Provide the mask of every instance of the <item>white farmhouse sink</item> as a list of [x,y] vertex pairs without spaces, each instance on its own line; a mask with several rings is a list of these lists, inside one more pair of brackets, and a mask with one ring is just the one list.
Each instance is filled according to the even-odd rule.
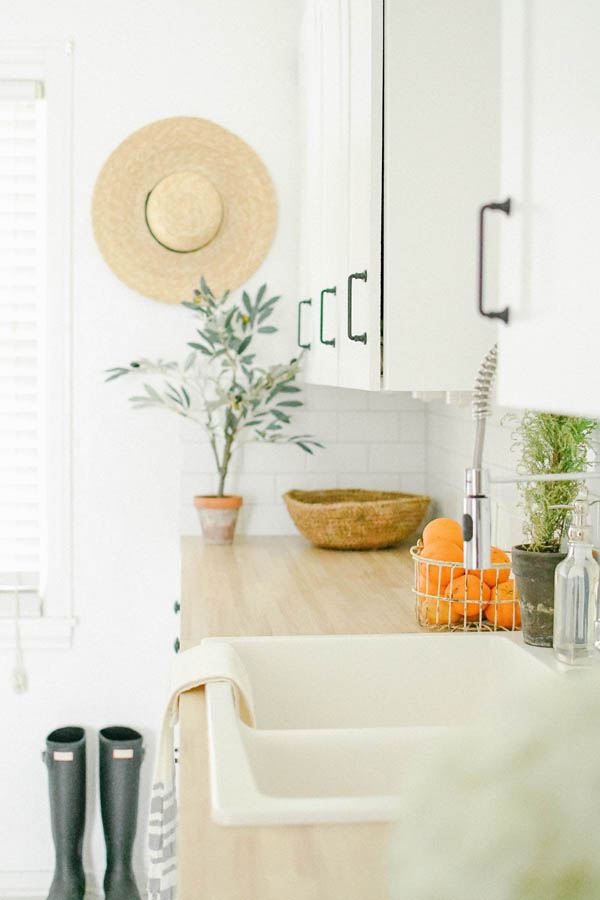
[[524,646],[520,635],[446,633],[442,634],[373,635],[293,637],[208,638],[207,642],[224,641],[233,645],[243,662],[250,678],[257,724],[253,729],[241,722],[236,714],[231,687],[226,683],[212,683],[206,687],[212,808],[214,820],[221,824],[294,824],[383,821],[394,818],[407,764],[417,757],[427,764],[427,757],[450,730],[475,724],[482,701],[514,696],[515,686],[556,677],[551,652]]

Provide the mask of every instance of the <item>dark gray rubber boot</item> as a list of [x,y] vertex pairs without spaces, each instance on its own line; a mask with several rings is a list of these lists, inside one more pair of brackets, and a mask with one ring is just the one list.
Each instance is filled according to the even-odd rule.
[[101,729],[99,736],[99,763],[101,808],[107,855],[107,867],[104,880],[105,900],[141,900],[134,878],[131,864],[134,841],[136,832],[139,789],[139,773],[143,756],[142,737],[136,730],[122,726],[114,726]]
[[55,851],[55,872],[47,900],[83,900],[85,892],[85,877],[82,862],[82,847],[85,823],[86,777],[86,754],[85,733],[82,727],[68,726],[53,730],[46,739],[46,750],[42,755],[48,771],[51,825]]

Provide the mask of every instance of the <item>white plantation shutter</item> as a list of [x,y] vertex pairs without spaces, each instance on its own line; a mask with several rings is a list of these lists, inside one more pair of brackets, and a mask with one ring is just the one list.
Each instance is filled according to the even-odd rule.
[[46,129],[43,84],[34,80],[0,80],[0,615],[14,615],[16,591],[19,591],[21,615],[39,615],[41,586],[44,580],[44,442],[42,409],[44,380],[46,192]]

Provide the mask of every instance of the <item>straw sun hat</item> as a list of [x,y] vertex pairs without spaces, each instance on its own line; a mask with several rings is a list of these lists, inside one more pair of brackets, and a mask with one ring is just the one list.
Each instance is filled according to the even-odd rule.
[[133,133],[114,150],[100,172],[93,194],[92,217],[95,238],[105,261],[121,281],[134,290],[155,300],[172,303],[191,299],[201,275],[217,295],[244,283],[264,259],[274,236],[277,213],[275,194],[267,169],[254,151],[236,135],[208,120],[190,117],[175,117],[154,122]]

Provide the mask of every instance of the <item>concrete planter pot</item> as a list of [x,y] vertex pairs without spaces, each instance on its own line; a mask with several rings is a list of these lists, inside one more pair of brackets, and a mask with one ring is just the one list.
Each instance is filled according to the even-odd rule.
[[204,540],[207,544],[230,544],[233,540],[239,511],[244,499],[239,495],[221,496],[194,496],[194,504],[197,510]]
[[522,630],[525,643],[541,647],[552,647],[554,612],[554,574],[556,566],[566,557],[567,553],[559,553],[530,551],[526,545],[519,545],[512,548],[512,567],[516,580],[522,619]]

